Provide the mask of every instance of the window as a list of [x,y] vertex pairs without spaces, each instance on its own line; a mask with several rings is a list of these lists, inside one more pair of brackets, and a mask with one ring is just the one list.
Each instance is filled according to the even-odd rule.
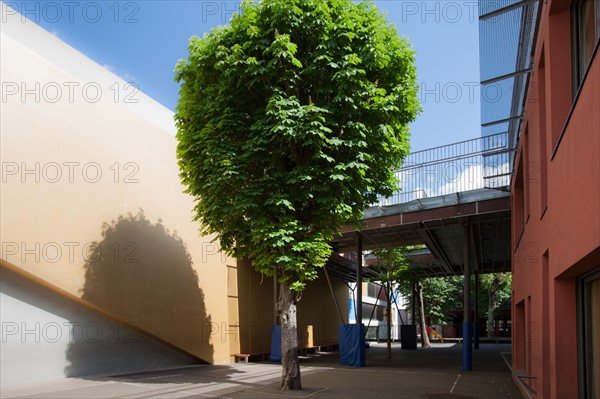
[[536,165],[530,162],[530,152],[529,127],[525,126],[523,133],[522,158],[523,164],[523,170],[524,174],[523,178],[524,200],[524,214],[523,216],[524,224],[528,223],[530,215],[530,204],[531,188],[532,184],[538,183],[536,175],[537,174]]
[[515,172],[513,194],[512,198],[513,220],[513,250],[516,251],[518,247],[520,240],[524,230],[525,218],[524,219],[525,207],[525,194],[524,190],[523,163],[524,160],[523,155],[523,149],[519,156],[517,168]]
[[514,348],[514,362],[513,367],[517,373],[521,375],[525,374],[526,365],[527,361],[526,357],[527,349],[527,344],[526,337],[527,333],[524,300],[515,305],[515,329],[513,330]]
[[573,92],[576,93],[584,78],[593,54],[600,37],[600,0],[577,0],[573,2],[572,17],[573,62]]
[[580,303],[579,307],[580,345],[582,357],[580,360],[580,397],[585,398],[596,398],[600,397],[600,269],[596,272],[581,280],[579,286],[580,292],[579,297]]
[[543,218],[546,211],[548,202],[547,177],[547,137],[549,133],[546,128],[546,80],[545,57],[545,49],[542,48],[538,70],[537,82],[539,95],[539,153],[540,161],[539,170],[540,174],[541,202],[541,211],[540,218]]
[[374,298],[378,298],[379,290],[380,290],[380,286],[377,285],[372,283],[367,283],[367,296],[370,297]]

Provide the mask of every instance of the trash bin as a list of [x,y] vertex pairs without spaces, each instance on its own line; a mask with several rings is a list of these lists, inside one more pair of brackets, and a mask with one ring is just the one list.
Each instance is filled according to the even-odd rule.
[[402,349],[417,349],[417,326],[413,324],[409,325],[405,324],[400,326],[400,335],[401,345]]

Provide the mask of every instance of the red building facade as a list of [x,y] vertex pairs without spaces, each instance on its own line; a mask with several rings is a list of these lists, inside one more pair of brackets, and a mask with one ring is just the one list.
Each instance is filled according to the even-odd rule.
[[512,186],[513,344],[512,359],[515,378],[527,396],[539,398],[600,398],[600,58],[598,54],[600,40],[600,0],[548,0],[541,2],[537,34],[533,49],[533,64],[515,158]]

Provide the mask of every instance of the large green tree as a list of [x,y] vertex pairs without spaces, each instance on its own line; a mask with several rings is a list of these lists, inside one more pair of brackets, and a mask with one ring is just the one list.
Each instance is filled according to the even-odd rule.
[[428,324],[445,324],[452,304],[458,303],[462,303],[462,296],[464,281],[463,276],[448,276],[446,277],[431,277],[423,280],[423,293],[426,299],[425,304],[426,319]]
[[[430,277],[425,278],[416,276],[415,278],[414,293],[412,284],[401,284],[399,288],[401,293],[408,299],[407,304],[408,308],[412,307],[412,298],[416,298],[416,305],[419,310],[419,315],[421,331],[427,331],[427,325],[438,324],[445,324],[452,303],[456,303],[461,301],[462,295],[463,280],[462,276]],[[429,347],[430,345],[427,334],[422,334],[422,347]]]
[[176,79],[181,86],[176,115],[180,176],[189,193],[196,198],[195,219],[201,224],[203,233],[215,234],[223,250],[239,258],[248,258],[256,270],[268,276],[277,276],[280,285],[277,309],[282,329],[282,389],[302,389],[297,353],[296,304],[306,283],[314,279],[332,251],[329,243],[343,226],[360,220],[364,208],[376,201],[377,195],[390,195],[397,187],[393,174],[409,151],[408,124],[415,119],[419,109],[413,51],[371,3],[355,3],[349,0],[262,0],[242,2],[240,13],[233,16],[229,24],[212,30],[202,38],[194,37],[189,41],[189,59],[180,61],[176,68]]
[[[388,321],[387,328],[388,326],[387,356],[391,359],[391,306],[393,298],[396,292],[400,293],[408,299],[409,307],[411,307],[413,299],[417,301],[415,304],[418,309],[419,315],[419,326],[422,331],[427,331],[427,325],[431,323],[431,315],[435,313],[435,308],[430,306],[426,309],[425,304],[428,303],[424,298],[424,287],[437,287],[436,282],[430,283],[429,279],[422,279],[415,270],[409,267],[410,262],[406,255],[416,247],[411,246],[405,247],[381,249],[373,251],[373,255],[377,257],[377,263],[371,267],[380,274],[376,279],[380,282],[386,290],[388,306],[386,310],[386,316]],[[421,340],[422,347],[427,348],[431,347],[428,335],[425,333],[421,333]]]
[[479,300],[482,305],[480,309],[486,309],[487,323],[486,322],[487,338],[491,340],[494,339],[494,326],[495,312],[498,307],[507,304],[509,304],[512,296],[512,273],[492,273],[490,274],[484,274],[480,276],[481,291]]

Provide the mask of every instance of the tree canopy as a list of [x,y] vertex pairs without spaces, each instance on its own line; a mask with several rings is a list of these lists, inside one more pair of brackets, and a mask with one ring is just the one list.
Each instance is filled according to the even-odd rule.
[[275,274],[295,291],[302,290],[306,282],[316,277],[316,269],[324,264],[331,251],[329,243],[342,226],[359,221],[363,210],[380,195],[389,196],[398,187],[393,174],[409,151],[408,125],[419,112],[413,50],[371,3],[355,3],[350,0],[264,0],[242,2],[240,13],[233,16],[229,24],[212,30],[202,38],[194,37],[189,41],[189,59],[178,61],[175,78],[182,85],[176,115],[180,176],[189,193],[196,198],[195,219],[200,222],[203,233],[216,234],[223,250],[235,256],[248,258],[259,272],[270,276]]
[[380,282],[384,285],[389,287],[394,290],[398,289],[401,284],[404,287],[410,287],[415,277],[409,268],[409,261],[405,254],[411,247],[401,247],[397,248],[391,248],[377,249],[372,251],[372,255],[377,258],[377,262],[369,267],[379,274],[374,280]]

